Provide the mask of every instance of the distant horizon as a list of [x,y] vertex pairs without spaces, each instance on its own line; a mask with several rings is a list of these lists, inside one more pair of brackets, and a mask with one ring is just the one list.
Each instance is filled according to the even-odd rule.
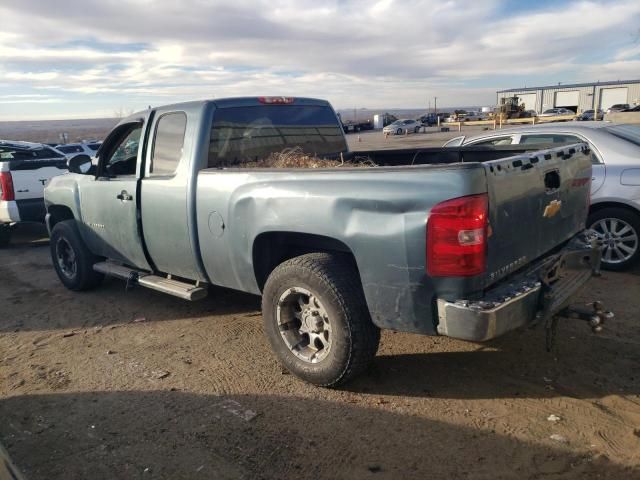
[[[335,108],[336,113],[353,114],[354,108],[358,113],[371,112],[374,114],[378,113],[411,112],[422,112],[427,113],[434,110],[434,106],[427,107],[379,107]],[[123,116],[88,116],[74,117],[52,118],[30,118],[13,120],[0,118],[0,125],[14,123],[37,122],[66,122],[88,120],[118,120],[129,115],[129,113]],[[480,106],[476,105],[456,106],[438,106],[437,111],[459,110],[463,109],[470,110],[478,110],[484,107],[492,107],[495,105],[484,105]],[[143,111],[144,109],[131,111],[131,114],[139,111]]]

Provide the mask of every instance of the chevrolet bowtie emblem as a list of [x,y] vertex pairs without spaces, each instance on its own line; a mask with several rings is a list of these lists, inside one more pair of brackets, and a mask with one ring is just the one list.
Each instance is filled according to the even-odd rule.
[[543,215],[543,217],[550,218],[556,215],[560,210],[562,205],[562,201],[558,200],[552,200],[545,208]]

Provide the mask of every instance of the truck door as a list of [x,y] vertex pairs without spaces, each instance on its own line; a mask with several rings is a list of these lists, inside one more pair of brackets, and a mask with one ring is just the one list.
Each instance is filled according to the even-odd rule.
[[142,201],[141,216],[144,241],[149,255],[157,270],[193,280],[205,280],[197,264],[198,254],[195,241],[197,236],[194,223],[196,213],[192,193],[195,183],[194,165],[191,164],[193,142],[185,141],[187,130],[194,127],[185,111],[181,111],[158,109],[150,130],[149,138],[152,139],[146,154],[145,174],[141,184],[141,197]]
[[143,119],[139,121],[120,125],[108,136],[100,150],[97,174],[94,181],[83,183],[80,189],[83,234],[92,251],[97,254],[133,267],[150,270],[143,249],[138,223],[138,205],[137,190],[142,154],[141,134],[143,129]]

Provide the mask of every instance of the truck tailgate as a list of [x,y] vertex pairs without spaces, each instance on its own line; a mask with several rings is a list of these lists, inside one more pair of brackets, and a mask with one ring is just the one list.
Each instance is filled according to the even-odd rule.
[[487,180],[489,200],[489,223],[486,277],[485,286],[492,284],[562,244],[584,229],[588,212],[591,177],[591,157],[586,144],[577,144],[484,163]]

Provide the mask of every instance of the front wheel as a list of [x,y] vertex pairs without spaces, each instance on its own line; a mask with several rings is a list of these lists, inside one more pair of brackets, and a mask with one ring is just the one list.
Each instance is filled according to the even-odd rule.
[[400,128],[399,127],[396,131],[396,135],[401,135],[402,133],[402,129]]
[[357,271],[350,257],[337,254],[311,253],[290,259],[276,267],[266,282],[262,299],[262,308],[265,331],[275,354],[284,367],[303,380],[320,386],[333,387],[350,380],[365,370],[375,355],[379,344],[380,331],[371,321]]
[[640,259],[640,244],[639,240],[640,230],[640,216],[626,209],[614,207],[600,209],[590,215],[587,223],[590,228],[598,232],[605,239],[602,254],[602,267],[609,270],[618,271],[626,270]]
[[76,291],[88,290],[97,286],[102,282],[104,276],[93,270],[93,265],[99,261],[99,257],[93,255],[84,242],[81,237],[75,220],[66,220],[55,224],[51,234],[50,243],[52,262],[60,280],[68,289]]

